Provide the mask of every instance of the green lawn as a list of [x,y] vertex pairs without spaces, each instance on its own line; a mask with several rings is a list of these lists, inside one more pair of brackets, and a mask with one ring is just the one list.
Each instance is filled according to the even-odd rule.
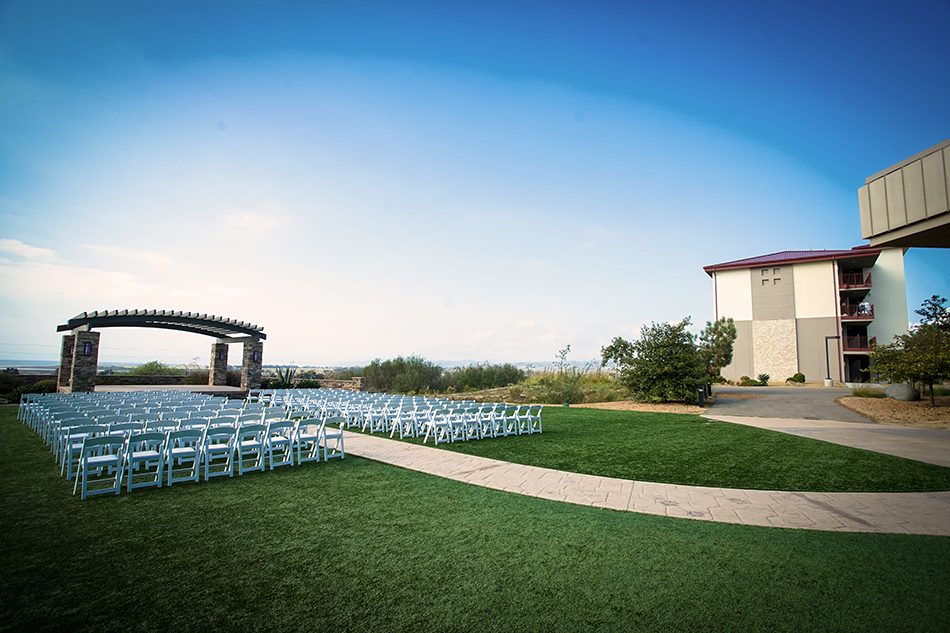
[[354,457],[240,477],[78,500],[38,437],[15,419],[13,407],[0,407],[0,563],[0,630],[151,631],[349,630],[461,631],[950,631],[950,537],[828,533],[729,525],[604,510],[532,498],[471,486]]
[[[950,468],[938,466],[762,429],[706,419],[693,415],[632,412],[551,406],[542,410],[543,433],[443,444],[438,448],[522,464],[587,474],[642,481],[716,487],[825,492],[840,491],[891,492],[950,490]],[[422,444],[422,438],[404,440]]]

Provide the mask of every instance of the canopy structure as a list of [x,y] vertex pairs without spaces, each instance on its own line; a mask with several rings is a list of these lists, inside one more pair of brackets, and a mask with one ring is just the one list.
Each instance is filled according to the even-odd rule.
[[98,357],[99,333],[91,330],[112,327],[135,327],[169,329],[214,337],[208,385],[226,385],[228,344],[244,342],[244,349],[241,382],[242,389],[260,388],[262,360],[262,341],[267,338],[262,327],[251,323],[205,313],[164,310],[114,310],[107,311],[82,312],[56,328],[58,332],[71,332],[64,335],[58,383],[61,392],[94,391]]
[[159,310],[114,310],[106,311],[84,312],[72,318],[66,323],[57,327],[58,332],[97,328],[116,327],[137,327],[171,329],[211,336],[217,339],[232,339],[240,336],[263,340],[267,338],[262,327],[233,319],[203,313]]

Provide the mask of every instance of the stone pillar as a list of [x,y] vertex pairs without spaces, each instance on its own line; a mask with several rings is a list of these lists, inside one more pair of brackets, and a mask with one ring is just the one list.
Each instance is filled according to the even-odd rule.
[[365,391],[365,378],[361,377],[355,377],[352,379],[356,386],[356,390],[361,392]]
[[228,349],[229,344],[221,342],[216,342],[212,344],[211,361],[209,367],[209,386],[223,386],[227,384]]
[[59,391],[65,392],[69,391],[70,382],[73,362],[73,356],[76,337],[74,333],[70,333],[63,336],[61,352],[61,359],[57,380],[57,387]]
[[243,360],[241,378],[241,390],[259,389],[261,385],[262,355],[263,342],[259,340],[244,341]]
[[97,372],[98,352],[100,333],[91,331],[81,331],[76,333],[72,361],[69,392],[93,392],[95,388],[95,381]]

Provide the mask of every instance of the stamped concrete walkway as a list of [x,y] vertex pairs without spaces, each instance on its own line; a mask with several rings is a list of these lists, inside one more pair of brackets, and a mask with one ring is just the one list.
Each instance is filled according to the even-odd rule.
[[847,532],[867,532],[950,536],[950,492],[914,493],[822,493],[742,490],[650,483],[579,474],[521,465],[401,442],[382,437],[345,432],[345,448],[347,453],[462,482],[510,492],[576,504],[675,517],[749,525]]

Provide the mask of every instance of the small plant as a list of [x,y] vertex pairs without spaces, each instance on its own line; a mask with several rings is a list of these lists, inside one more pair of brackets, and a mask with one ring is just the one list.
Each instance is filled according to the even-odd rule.
[[288,389],[293,388],[294,379],[296,374],[296,367],[289,367],[283,368],[277,367],[277,379],[272,382],[272,388],[279,389]]
[[769,378],[770,380],[770,375],[766,373],[760,373],[757,377],[758,381],[761,386],[768,386]]
[[799,372],[788,378],[787,378],[786,382],[801,383],[805,383],[806,379],[804,374]]
[[870,398],[886,398],[884,390],[877,388],[866,388],[853,388],[851,394],[853,397]]
[[753,386],[759,386],[761,385],[760,381],[755,380],[748,376],[742,376],[739,381],[739,386],[746,386],[744,387]]

